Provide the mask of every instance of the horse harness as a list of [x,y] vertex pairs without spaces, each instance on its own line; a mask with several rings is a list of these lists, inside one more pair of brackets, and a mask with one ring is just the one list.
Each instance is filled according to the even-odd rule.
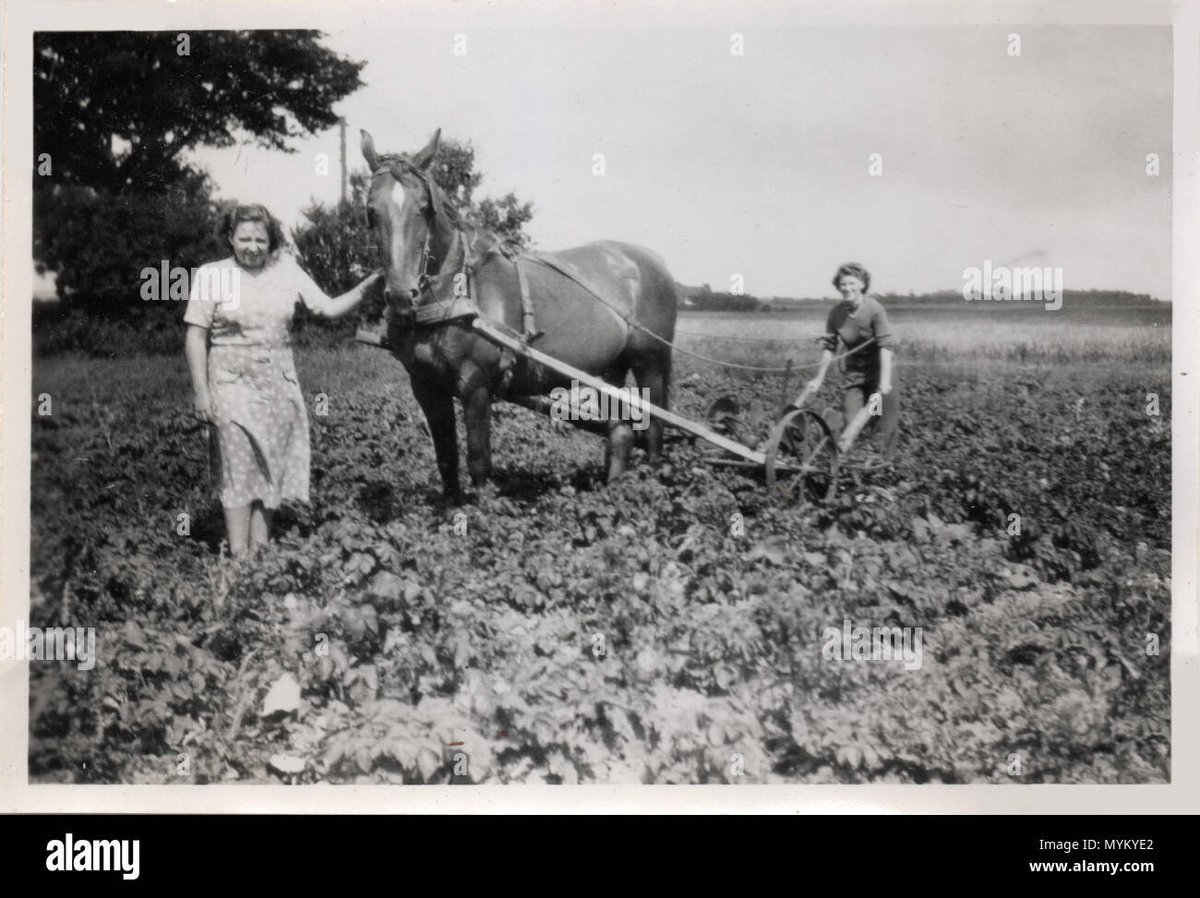
[[[454,273],[453,296],[437,299],[437,285],[447,276],[443,274],[428,275],[428,238],[419,281],[419,297],[428,297],[425,301],[401,313],[409,324],[418,328],[439,326],[453,321],[479,317],[483,314],[473,296],[471,270],[466,249],[466,237],[462,229],[458,229],[457,236],[464,248],[463,263]],[[500,252],[513,264],[517,275],[522,309],[522,332],[514,335],[526,346],[543,335],[537,328],[528,275],[528,266],[532,262],[549,268],[576,284],[616,313],[628,324],[633,323],[579,276],[543,255],[514,247]],[[501,378],[498,395],[506,395],[520,357],[513,350],[502,347],[500,364]]]

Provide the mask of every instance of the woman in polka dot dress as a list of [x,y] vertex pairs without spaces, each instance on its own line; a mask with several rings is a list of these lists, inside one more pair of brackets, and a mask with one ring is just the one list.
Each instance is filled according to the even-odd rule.
[[272,516],[283,500],[308,501],[310,457],[309,422],[290,347],[289,328],[299,301],[316,314],[335,319],[354,309],[382,274],[374,273],[344,295],[331,300],[290,256],[280,253],[283,240],[280,225],[261,204],[232,208],[222,219],[220,237],[232,247],[233,256],[196,269],[184,319],[188,327],[184,348],[193,384],[196,416],[214,425],[216,439],[211,459],[224,511],[230,551],[236,556],[268,541]]

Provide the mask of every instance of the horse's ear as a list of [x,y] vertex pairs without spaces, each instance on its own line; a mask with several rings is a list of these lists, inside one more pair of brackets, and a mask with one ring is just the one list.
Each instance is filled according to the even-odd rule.
[[439,128],[434,134],[426,147],[413,156],[413,162],[419,169],[426,170],[431,166],[438,150],[440,142],[440,137],[441,129]]
[[379,155],[376,150],[372,136],[366,130],[360,130],[361,138],[361,151],[371,170],[373,172],[379,167]]

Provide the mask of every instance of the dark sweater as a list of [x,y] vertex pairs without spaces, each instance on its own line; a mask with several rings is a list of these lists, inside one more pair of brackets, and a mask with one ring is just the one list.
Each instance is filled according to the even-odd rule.
[[851,316],[849,303],[843,300],[832,309],[827,320],[824,347],[836,354],[839,340],[847,351],[854,350],[873,337],[875,341],[868,346],[841,360],[840,364],[846,375],[848,385],[875,384],[879,378],[881,349],[894,349],[894,340],[886,312],[878,301],[869,296],[864,298],[857,314]]

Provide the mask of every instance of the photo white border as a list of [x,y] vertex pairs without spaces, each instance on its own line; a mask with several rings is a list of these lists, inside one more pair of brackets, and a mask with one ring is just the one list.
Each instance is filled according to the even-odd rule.
[[1169,785],[677,786],[255,786],[30,785],[27,781],[28,666],[15,660],[0,663],[0,812],[298,813],[697,812],[749,813],[1195,813],[1200,807],[1200,635],[1197,629],[1197,484],[1200,471],[1200,310],[1197,299],[1200,270],[1200,1],[1073,0],[1069,2],[907,2],[871,0],[796,3],[728,0],[718,7],[709,0],[653,0],[632,5],[590,0],[552,6],[537,0],[461,0],[453,4],[431,0],[313,2],[161,0],[54,0],[2,0],[3,51],[0,84],[3,100],[0,345],[0,621],[29,620],[31,321],[32,34],[40,30],[199,30],[217,28],[316,28],[329,31],[364,26],[371,16],[384,16],[389,27],[479,28],[483,27],[738,26],[997,24],[1149,24],[1174,26],[1172,461],[1172,780]]

